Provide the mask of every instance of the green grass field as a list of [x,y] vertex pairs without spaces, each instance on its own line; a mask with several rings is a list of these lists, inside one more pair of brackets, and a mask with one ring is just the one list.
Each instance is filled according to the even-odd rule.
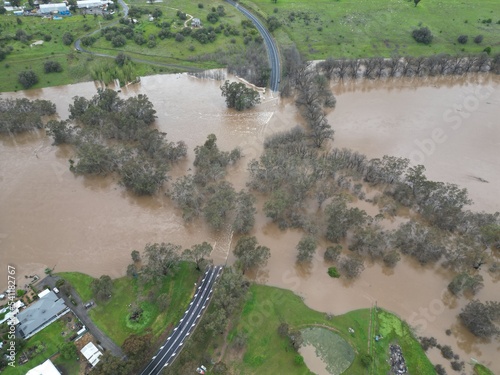
[[64,323],[62,320],[58,320],[33,336],[27,341],[26,349],[28,349],[37,343],[43,345],[44,349],[24,365],[17,365],[13,368],[8,366],[2,373],[4,375],[24,375],[29,370],[39,365],[58,352],[58,347],[65,342],[66,338],[60,334],[64,329]]
[[474,375],[494,375],[494,373],[490,370],[484,366],[480,364],[476,364],[474,367]]
[[[321,59],[331,56],[352,58],[376,56],[388,57],[394,54],[419,56],[441,53],[456,54],[462,52],[480,53],[486,46],[491,46],[493,54],[500,52],[500,17],[497,0],[479,0],[472,3],[453,0],[443,0],[439,1],[423,0],[415,7],[413,1],[403,0],[279,0],[275,3],[269,0],[243,0],[239,2],[252,9],[263,17],[276,16],[284,25],[273,33],[282,47],[294,42],[308,60]],[[434,40],[430,46],[418,44],[412,39],[411,32],[420,25],[429,27],[434,36]],[[460,34],[468,35],[469,39],[466,45],[457,44],[457,39]],[[473,43],[473,38],[480,34],[485,37],[480,45]],[[491,24],[482,22],[491,18]]]
[[[148,301],[148,295],[151,287],[140,290],[136,279],[125,277],[113,280],[114,289],[110,301],[99,303],[89,311],[89,315],[98,327],[120,346],[130,334],[141,334],[150,328],[155,338],[163,333],[169,325],[177,323],[189,302],[194,291],[193,286],[199,275],[192,264],[183,262],[175,273],[166,277],[157,294],[165,293],[169,294],[169,305],[165,311],[159,311],[156,305]],[[129,311],[128,306],[136,301],[144,310],[142,324],[131,324],[128,318]]]
[[[224,48],[234,39],[234,44],[243,44],[242,30],[240,26],[244,16],[233,7],[221,0],[214,1],[200,9],[198,5],[199,1],[172,0],[151,4],[144,0],[132,0],[127,3],[132,6],[153,10],[157,8],[164,14],[153,23],[148,20],[149,16],[145,14],[138,18],[138,24],[134,27],[134,31],[143,35],[147,40],[150,35],[157,35],[160,30],[154,23],[167,22],[171,24],[171,31],[175,33],[180,32],[184,26],[184,21],[175,15],[179,10],[201,20],[204,27],[212,26],[215,28],[221,24],[233,26],[239,28],[241,34],[237,36],[232,35],[226,36],[222,33],[218,34],[214,43],[202,44],[188,35],[183,42],[177,42],[172,38],[164,39],[156,38],[157,46],[149,49],[146,45],[138,45],[132,40],[127,40],[126,46],[119,48],[132,57],[170,64],[182,65],[188,67],[207,69],[221,67],[214,61],[199,61],[194,59],[198,56],[202,56]],[[113,48],[111,43],[103,38],[99,38],[97,42],[89,49],[93,51],[110,54],[117,54],[117,49]],[[211,24],[205,19],[213,6],[217,7],[220,5],[224,6],[226,15],[220,18],[218,22]],[[190,21],[186,24],[190,27]]]
[[[261,285],[252,285],[237,326],[229,335],[234,338],[238,332],[244,332],[248,338],[243,361],[233,361],[229,358],[224,358],[237,374],[243,374],[267,373],[307,374],[311,373],[305,365],[299,365],[294,362],[295,353],[286,339],[279,336],[276,329],[282,322],[286,322],[293,329],[305,329],[311,327],[325,327],[333,330],[351,346],[356,354],[353,362],[344,374],[358,375],[366,371],[360,360],[361,355],[367,353],[369,340],[372,340],[371,345],[378,345],[374,353],[373,374],[382,375],[387,374],[386,363],[390,343],[396,342],[400,344],[405,355],[410,373],[433,373],[432,365],[406,325],[395,316],[382,310],[378,311],[377,317],[381,331],[385,332],[384,339],[375,344],[374,338],[369,336],[368,332],[371,313],[371,309],[356,310],[343,315],[330,318],[322,313],[309,309],[298,296],[289,291]],[[353,329],[354,333],[349,333],[349,328]]]
[[92,299],[92,292],[90,287],[91,283],[94,279],[90,276],[82,273],[76,272],[60,272],[62,273],[57,273],[57,275],[69,282],[77,293],[78,293],[80,297],[84,303]]

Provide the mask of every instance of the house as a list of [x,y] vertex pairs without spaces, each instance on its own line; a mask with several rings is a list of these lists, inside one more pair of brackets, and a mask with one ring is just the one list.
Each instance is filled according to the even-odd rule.
[[27,375],[61,375],[61,374],[54,365],[51,361],[50,359],[49,359],[45,361],[45,362],[38,366],[30,370],[25,374]]
[[193,18],[191,24],[192,27],[201,27],[201,20],[198,18]]
[[102,354],[92,342],[89,342],[88,344],[83,347],[80,351],[92,366],[93,368],[97,365],[100,360],[100,358],[99,358]]
[[42,4],[39,6],[40,12],[44,14],[48,14],[54,12],[63,12],[68,11],[68,6],[64,3],[56,3],[54,4]]
[[19,312],[19,308],[20,309],[26,305],[20,300],[18,300],[11,305],[7,306],[0,310],[0,314],[5,314],[3,318],[1,319],[0,320],[0,324],[1,324],[6,321],[7,321],[9,325],[14,324],[14,325],[18,324],[18,320],[17,320],[16,316]]
[[35,334],[58,319],[69,311],[69,308],[65,305],[64,300],[60,298],[51,290],[45,290],[39,294],[39,300],[17,314],[17,319],[19,322],[17,326],[17,333],[22,338],[27,339]]

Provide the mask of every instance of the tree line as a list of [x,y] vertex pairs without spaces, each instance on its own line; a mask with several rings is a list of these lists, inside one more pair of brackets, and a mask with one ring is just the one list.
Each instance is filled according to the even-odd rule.
[[450,55],[445,53],[428,56],[401,56],[395,55],[390,58],[377,57],[360,59],[334,59],[332,56],[317,64],[317,69],[323,73],[328,79],[342,80],[349,79],[365,78],[370,79],[388,77],[415,77],[445,75],[460,75],[477,72],[492,72],[500,75],[500,53],[491,57],[485,52],[478,54]]

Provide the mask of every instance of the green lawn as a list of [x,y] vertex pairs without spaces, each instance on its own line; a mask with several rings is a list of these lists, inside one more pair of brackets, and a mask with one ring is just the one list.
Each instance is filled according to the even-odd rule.
[[[274,32],[279,43],[283,46],[294,42],[307,59],[323,59],[330,56],[351,58],[375,56],[383,56],[388,57],[395,53],[402,55],[427,55],[441,53],[456,54],[462,52],[480,53],[486,46],[491,46],[493,53],[500,53],[500,17],[497,0],[479,0],[472,3],[453,0],[442,0],[438,1],[422,0],[416,8],[413,1],[401,0],[279,0],[275,3],[269,0],[243,0],[239,2],[252,9],[263,17],[276,16],[281,22],[283,26]],[[433,43],[429,46],[415,43],[410,33],[420,25],[429,27],[434,37]],[[468,42],[464,46],[456,42],[460,34],[468,35]],[[473,38],[480,34],[485,37],[480,45],[473,43]],[[482,22],[491,18],[491,24]]]
[[474,367],[474,375],[494,375],[494,373],[490,370],[484,366],[480,364],[476,364]]
[[4,375],[23,375],[29,370],[39,365],[58,352],[58,347],[65,342],[66,338],[60,334],[64,329],[65,324],[61,319],[56,321],[36,334],[27,341],[26,348],[23,350],[27,350],[36,344],[41,344],[45,348],[41,352],[30,360],[25,364],[21,366],[18,365],[14,368],[8,366],[2,373]]
[[[98,327],[120,346],[130,334],[139,334],[144,333],[146,329],[151,329],[154,336],[157,337],[164,332],[169,325],[174,325],[182,316],[192,296],[194,284],[201,273],[194,270],[193,263],[182,262],[178,270],[172,275],[167,276],[161,286],[154,294],[168,293],[169,297],[169,305],[165,311],[160,311],[154,303],[149,302],[148,297],[151,286],[141,290],[136,279],[125,277],[113,280],[114,289],[110,301],[99,303],[88,312],[90,316]],[[143,318],[140,324],[131,324],[128,318],[129,310],[128,306],[136,301],[144,309]]]
[[92,294],[90,286],[92,281],[95,280],[90,276],[82,273],[76,272],[64,272],[56,274],[70,283],[76,292],[77,292],[84,303],[91,299],[92,299]]
[[[243,361],[232,361],[228,358],[224,358],[237,374],[253,374],[257,373],[268,374],[280,373],[295,374],[309,374],[310,372],[305,365],[297,365],[294,361],[295,353],[287,341],[278,335],[277,329],[281,322],[285,322],[293,329],[303,329],[314,326],[322,326],[333,330],[351,346],[356,354],[354,361],[344,374],[357,375],[366,371],[360,360],[360,355],[368,352],[368,340],[374,340],[368,337],[368,330],[371,310],[367,309],[353,311],[343,315],[330,318],[325,314],[309,309],[298,296],[289,291],[261,285],[251,285],[249,297],[243,308],[241,316],[236,328],[231,332],[230,337],[235,337],[238,332],[244,332],[248,338]],[[433,373],[432,365],[425,355],[418,342],[412,337],[408,327],[392,314],[379,309],[378,314],[380,320],[386,322],[390,316],[391,325],[378,324],[385,334],[383,340],[374,345],[378,345],[376,352],[374,364],[375,374],[385,375],[388,371],[385,367],[389,344],[393,342],[399,343],[407,360],[410,373]],[[349,333],[349,328],[354,330],[353,334]]]
[[[54,365],[60,369],[62,373],[62,375],[79,375],[80,366],[80,362],[74,359],[68,360],[63,359],[60,355],[54,360],[53,361]],[[81,360],[86,361],[86,359],[82,356],[81,355]]]

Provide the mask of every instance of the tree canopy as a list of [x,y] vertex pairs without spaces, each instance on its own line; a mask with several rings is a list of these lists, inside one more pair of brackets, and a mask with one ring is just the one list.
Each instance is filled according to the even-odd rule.
[[225,81],[224,85],[221,86],[221,95],[226,98],[226,103],[228,108],[234,108],[239,111],[250,108],[260,103],[260,98],[259,93],[255,90],[246,87],[244,83],[238,82],[233,82]]

